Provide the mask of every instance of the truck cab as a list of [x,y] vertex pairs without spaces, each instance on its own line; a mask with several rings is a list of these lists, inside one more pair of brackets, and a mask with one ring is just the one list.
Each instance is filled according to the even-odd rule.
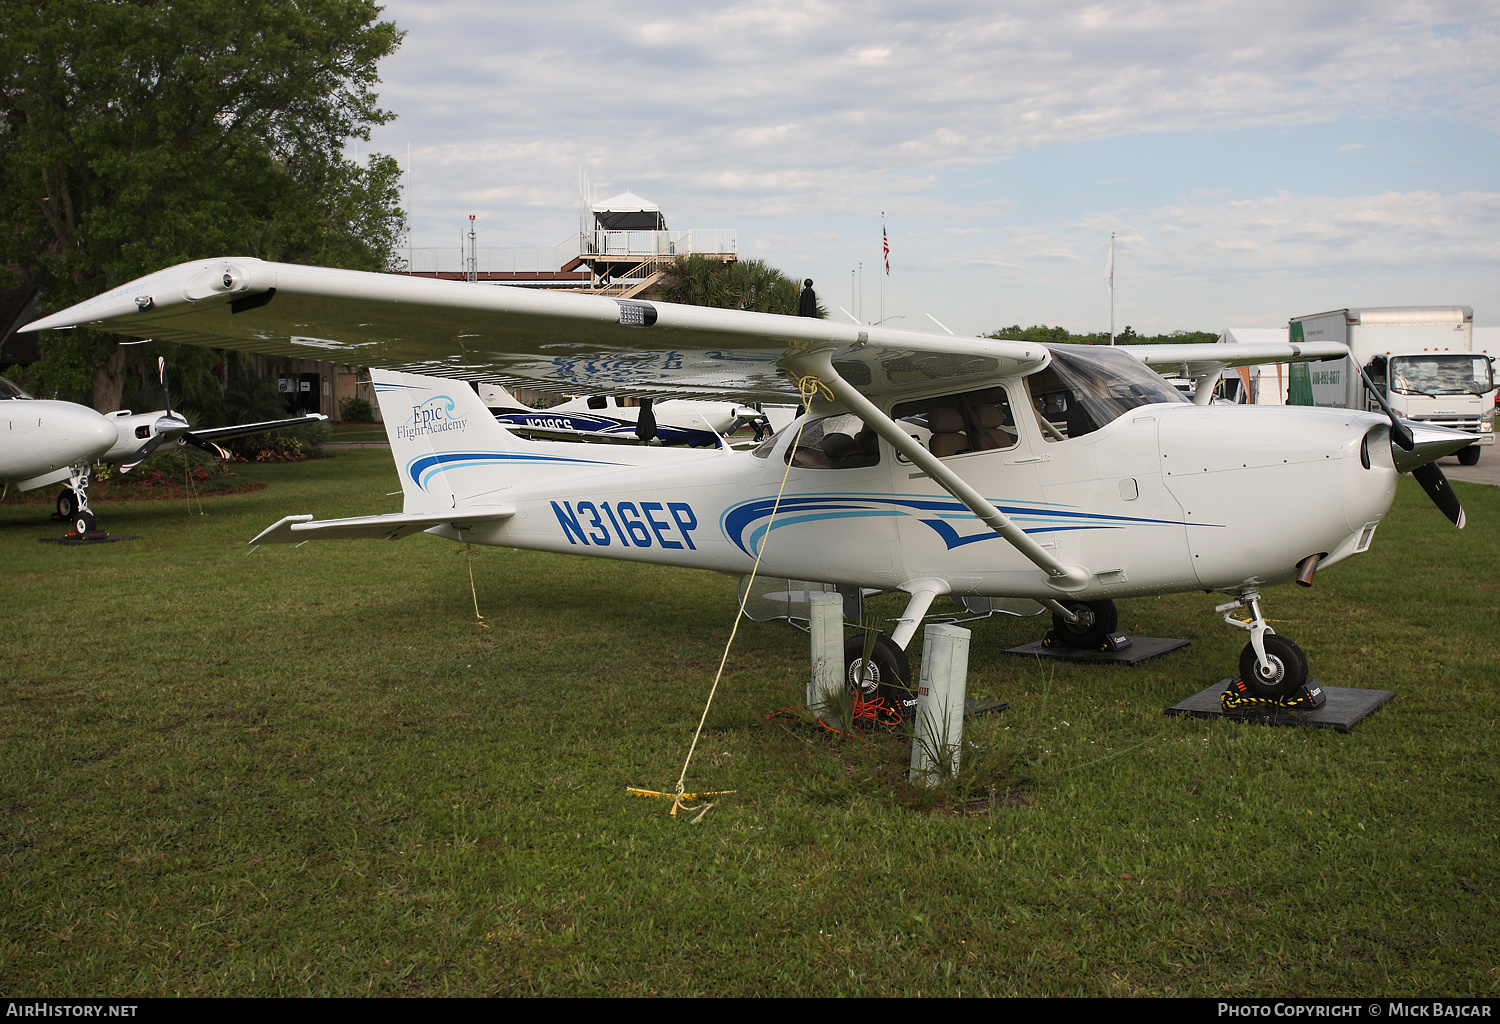
[[1379,404],[1364,386],[1358,371],[1361,367],[1399,418],[1445,426],[1475,434],[1475,444],[1457,454],[1462,465],[1477,464],[1482,448],[1492,444],[1496,385],[1491,360],[1472,345],[1472,308],[1465,306],[1344,309],[1295,318],[1290,323],[1291,343],[1338,340],[1349,346],[1349,357],[1307,364],[1308,388],[1298,389],[1295,379],[1289,393],[1301,396],[1301,404],[1360,410],[1378,410]]

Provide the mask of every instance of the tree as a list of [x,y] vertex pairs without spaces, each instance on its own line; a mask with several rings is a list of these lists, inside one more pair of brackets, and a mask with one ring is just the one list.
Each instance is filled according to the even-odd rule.
[[[49,309],[66,306],[167,265],[232,253],[369,270],[388,269],[406,220],[398,202],[399,172],[393,158],[375,157],[362,167],[343,156],[344,145],[392,117],[376,105],[376,63],[399,46],[402,35],[371,0],[243,0],[230,4],[205,0],[0,0],[6,30],[0,37],[0,266],[10,267],[8,284],[42,289]],[[29,381],[45,392],[91,393],[97,409],[118,408],[127,354],[108,336],[76,330],[47,340]]]
[[[1108,332],[1075,334],[1060,326],[1033,325],[1023,328],[1018,325],[1013,325],[992,332],[985,336],[998,339],[1033,341],[1054,344],[1075,344],[1108,345],[1110,340]],[[1214,343],[1219,337],[1216,333],[1203,331],[1174,331],[1167,334],[1148,336],[1138,334],[1130,325],[1115,335],[1115,344],[1159,344]]]
[[[726,263],[704,256],[680,257],[652,293],[665,301],[687,304],[791,315],[797,315],[802,284],[759,259]],[[819,305],[819,317],[826,317],[826,309]]]

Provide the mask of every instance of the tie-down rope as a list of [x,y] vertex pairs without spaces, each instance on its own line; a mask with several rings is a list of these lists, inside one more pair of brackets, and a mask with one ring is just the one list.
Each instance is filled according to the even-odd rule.
[[[673,802],[669,814],[675,818],[679,810],[700,812],[691,823],[697,824],[715,804],[689,805],[686,801],[703,796],[726,795],[735,791],[695,794],[684,793],[685,778],[718,687],[757,575],[765,547],[771,536],[791,467],[791,456],[796,450],[808,418],[804,415],[800,421],[786,460],[786,466],[765,532],[757,549],[755,560],[736,615],[734,625],[725,647],[708,697],[672,796]],[[824,383],[815,376],[793,376],[804,406],[810,408],[811,399],[820,392],[832,400],[834,396]],[[641,796],[667,796],[660,793],[628,787],[628,791]]]

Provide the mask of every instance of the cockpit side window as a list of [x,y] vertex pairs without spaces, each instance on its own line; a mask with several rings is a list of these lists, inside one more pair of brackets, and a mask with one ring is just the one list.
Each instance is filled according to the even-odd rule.
[[0,376],[0,400],[24,399],[30,401],[33,397],[11,381]]
[[1004,388],[997,387],[979,391],[948,395],[899,404],[892,411],[892,416],[902,428],[940,458],[972,452],[1013,448],[1018,443],[1016,426],[1008,396]]
[[1152,404],[1189,402],[1187,398],[1129,353],[1098,347],[1076,346],[1049,346],[1053,358],[1047,367],[1024,378],[1028,398],[1040,429],[1048,442],[1062,441],[1092,433],[1135,407]]
[[802,429],[801,436],[794,445],[788,447],[787,460],[793,468],[816,469],[847,469],[871,467],[879,463],[878,435],[853,414],[838,414],[808,420]]

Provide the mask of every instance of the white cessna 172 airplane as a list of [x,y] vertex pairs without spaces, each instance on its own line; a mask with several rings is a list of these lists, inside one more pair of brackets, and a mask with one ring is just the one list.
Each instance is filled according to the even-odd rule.
[[[254,539],[260,543],[332,538],[399,538],[419,530],[460,541],[695,567],[741,576],[757,564],[761,573],[910,594],[898,628],[877,643],[873,668],[900,676],[920,619],[939,595],[1028,597],[1051,609],[1060,635],[1090,647],[1115,628],[1118,598],[1202,589],[1228,594],[1225,618],[1251,633],[1240,662],[1243,679],[1257,696],[1288,697],[1308,678],[1304,652],[1266,625],[1260,592],[1367,550],[1404,471],[1415,471],[1449,517],[1462,527],[1462,512],[1433,460],[1472,442],[1468,434],[1346,410],[1209,405],[1209,389],[1223,366],[1342,355],[1342,344],[1149,346],[1136,350],[959,337],[777,315],[495,287],[229,258],[172,266],[37,322],[25,330],[85,325],[124,334],[295,357],[307,346],[371,368],[404,492],[404,512],[326,521],[289,515]],[[465,381],[521,384],[571,393],[606,392],[746,399],[799,393],[811,401],[806,416],[750,452],[527,441],[502,428]],[[1179,367],[1202,382],[1195,405],[1143,364]],[[851,685],[887,685],[851,674]]]
[[95,462],[122,465],[124,473],[130,471],[166,441],[174,440],[224,455],[215,442],[243,435],[326,420],[325,416],[315,414],[282,420],[195,431],[182,416],[172,411],[163,365],[159,363],[166,409],[134,415],[129,409],[106,414],[76,403],[35,399],[8,379],[0,378],[0,422],[5,426],[0,436],[0,481],[23,492],[69,480],[57,499],[57,511],[82,537],[95,527],[95,518],[89,507],[89,484]]

